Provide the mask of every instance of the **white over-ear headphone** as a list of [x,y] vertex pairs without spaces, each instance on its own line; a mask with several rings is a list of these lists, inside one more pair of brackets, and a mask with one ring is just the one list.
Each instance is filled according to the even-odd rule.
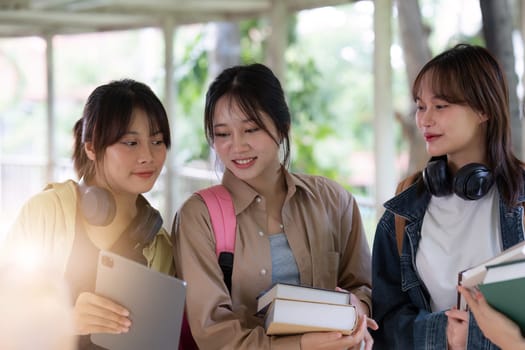
[[79,203],[81,211],[87,222],[96,226],[107,226],[112,222],[116,214],[116,203],[112,194],[107,190],[103,188],[95,186],[88,186],[82,177],[79,182],[78,186],[79,196]]
[[[116,214],[116,202],[112,194],[106,189],[99,187],[86,185],[83,179],[81,179],[78,186],[79,196],[79,203],[81,211],[87,222],[92,225],[99,226],[107,226],[112,222]],[[163,221],[159,212],[149,204],[144,197],[139,196],[137,201],[138,213],[125,231],[132,240],[144,244],[150,243],[154,238],[157,233],[162,227]]]

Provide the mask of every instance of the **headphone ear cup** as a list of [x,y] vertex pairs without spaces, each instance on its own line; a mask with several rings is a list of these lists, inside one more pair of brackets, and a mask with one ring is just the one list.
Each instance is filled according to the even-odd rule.
[[466,200],[477,200],[484,196],[489,190],[493,183],[493,179],[491,171],[487,167],[482,164],[476,163],[470,163],[459,169],[455,176],[454,183],[454,192],[460,197]]
[[422,173],[424,182],[427,189],[431,194],[438,197],[447,195],[452,193],[452,182],[450,173],[448,169],[446,159],[436,159],[429,162],[425,168]]
[[92,225],[99,226],[108,226],[113,220],[116,213],[116,205],[114,197],[108,190],[94,186],[86,186],[81,182],[79,185],[79,202],[81,211],[87,222]]

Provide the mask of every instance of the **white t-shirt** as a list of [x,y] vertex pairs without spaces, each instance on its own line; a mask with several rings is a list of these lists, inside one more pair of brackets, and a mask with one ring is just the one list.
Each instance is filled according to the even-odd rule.
[[462,199],[455,194],[442,197],[432,197],[424,217],[421,232],[421,239],[416,255],[416,266],[420,277],[428,289],[431,298],[430,303],[433,312],[446,310],[457,304],[457,284],[458,272],[484,261],[501,252],[501,234],[499,212],[499,197],[497,186],[493,186],[482,199],[471,201]]

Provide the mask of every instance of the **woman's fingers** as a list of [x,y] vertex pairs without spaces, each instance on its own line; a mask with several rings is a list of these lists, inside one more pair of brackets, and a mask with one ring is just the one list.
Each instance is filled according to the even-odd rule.
[[74,309],[75,322],[78,334],[105,333],[118,333],[127,332],[131,324],[129,317],[129,311],[118,304],[106,298],[90,293],[81,293],[77,299]]
[[367,327],[373,330],[377,330],[379,327],[377,323],[374,319],[367,317],[366,324],[367,322]]

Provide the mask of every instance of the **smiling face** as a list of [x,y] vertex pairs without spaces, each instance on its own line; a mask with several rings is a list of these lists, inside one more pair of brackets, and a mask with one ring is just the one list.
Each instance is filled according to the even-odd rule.
[[268,132],[258,126],[254,121],[249,119],[239,108],[237,104],[231,100],[229,96],[223,96],[218,101],[215,108],[213,118],[213,146],[223,164],[237,177],[256,188],[267,181],[274,181],[281,167],[279,159],[279,146],[275,141],[277,133],[276,128],[270,117],[261,112],[263,122]]
[[428,154],[433,157],[447,155],[448,161],[459,168],[468,163],[476,162],[485,164],[486,140],[486,116],[475,111],[466,104],[449,103],[444,97],[435,95],[427,81],[432,78],[427,77],[421,84],[421,88],[416,97],[417,112],[416,119],[417,126],[425,140]]
[[109,146],[105,150],[103,159],[97,159],[90,143],[86,143],[85,149],[89,158],[97,163],[97,170],[93,182],[98,186],[111,189],[115,194],[129,194],[136,195],[150,191],[160,173],[166,158],[167,150],[163,135],[160,131],[150,129],[149,119],[144,110],[135,107],[133,111],[131,121],[126,133],[115,143]]

